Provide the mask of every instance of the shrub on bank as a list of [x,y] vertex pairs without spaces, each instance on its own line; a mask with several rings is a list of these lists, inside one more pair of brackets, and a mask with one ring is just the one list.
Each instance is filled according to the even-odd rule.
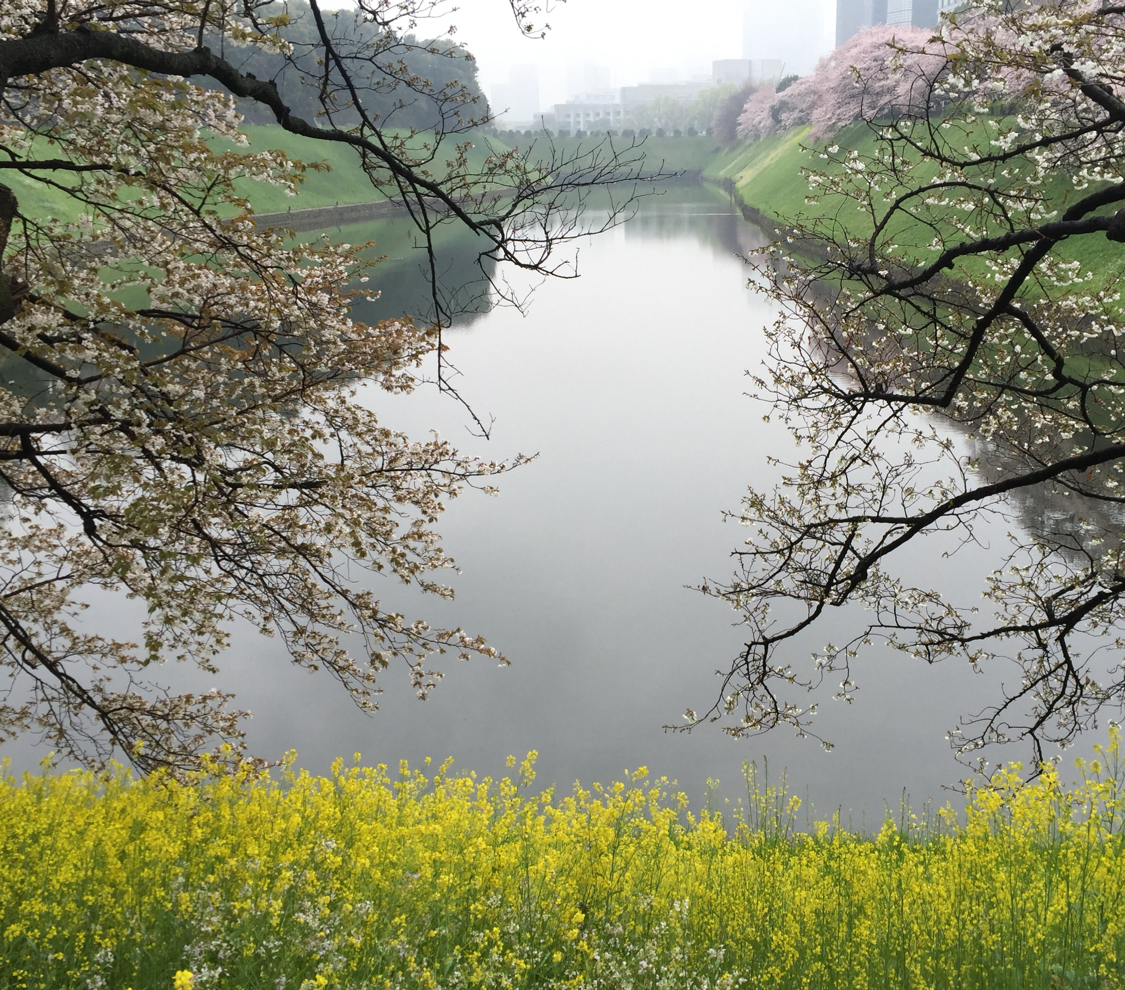
[[950,988],[1119,986],[1125,957],[1125,862],[1120,831],[1125,782],[1116,734],[1101,760],[1084,768],[1083,782],[1067,793],[1053,769],[1026,787],[1008,770],[974,793],[963,821],[949,808],[925,822],[906,816],[870,836],[847,831],[835,820],[796,830],[797,800],[777,789],[759,789],[750,770],[746,803],[735,818],[689,813],[684,800],[638,771],[629,781],[568,795],[531,792],[533,753],[514,778],[495,781],[450,773],[335,766],[329,778],[286,772],[279,781],[249,772],[201,774],[189,780],[67,773],[5,780],[0,789],[0,988],[255,988],[317,990],[324,987],[437,988],[581,987],[600,988]]

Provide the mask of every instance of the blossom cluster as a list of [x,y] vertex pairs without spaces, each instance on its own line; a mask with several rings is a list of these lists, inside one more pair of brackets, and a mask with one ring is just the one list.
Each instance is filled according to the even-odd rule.
[[[857,120],[872,120],[890,113],[909,112],[926,101],[930,79],[943,65],[943,58],[925,50],[930,33],[914,27],[880,25],[864,29],[818,62],[815,71],[777,93],[769,87],[761,87],[750,95],[739,118],[738,136],[755,140],[799,126],[811,125],[814,138],[826,135]],[[902,48],[911,51],[904,59]]]

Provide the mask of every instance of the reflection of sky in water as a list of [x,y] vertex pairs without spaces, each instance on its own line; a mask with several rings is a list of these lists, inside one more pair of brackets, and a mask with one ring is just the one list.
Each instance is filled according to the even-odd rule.
[[[342,228],[332,232],[334,238],[352,243],[376,242],[371,255],[381,259],[367,287],[377,287],[380,293],[377,299],[356,301],[353,308],[355,318],[369,322],[409,315],[419,324],[432,322],[434,308],[428,258],[417,233],[406,220],[365,224]],[[435,238],[435,265],[439,278],[439,301],[446,311],[455,314],[455,325],[468,326],[491,308],[489,280],[496,268],[494,261],[478,258],[482,247],[479,237],[442,227]]]
[[[607,780],[641,764],[673,778],[699,800],[708,777],[720,779],[722,794],[737,796],[742,760],[768,756],[772,774],[788,766],[790,784],[826,814],[841,806],[872,823],[907,790],[915,800],[946,797],[940,788],[962,775],[943,738],[960,714],[978,709],[995,695],[996,675],[974,675],[955,660],[931,669],[894,652],[872,647],[856,666],[857,697],[851,706],[831,701],[834,684],[821,691],[820,732],[837,744],[831,754],[785,730],[749,741],[732,741],[710,726],[686,736],[661,731],[689,706],[703,710],[715,699],[715,669],[728,663],[742,642],[729,609],[683,587],[728,576],[743,531],[720,520],[722,509],[736,509],[746,483],[765,488],[776,475],[765,455],[790,456],[787,433],[762,421],[763,409],[743,394],[764,355],[761,327],[772,319],[768,304],[745,287],[747,272],[734,254],[750,248],[754,230],[724,211],[724,199],[701,191],[680,190],[649,202],[632,223],[581,247],[579,281],[550,281],[538,288],[526,319],[510,308],[494,309],[448,339],[460,389],[483,419],[496,418],[491,442],[470,437],[462,408],[431,390],[394,400],[372,389],[388,425],[418,434],[435,427],[470,452],[493,458],[539,452],[538,461],[501,479],[496,499],[468,491],[453,503],[440,525],[444,546],[463,567],[452,604],[426,598],[383,579],[376,579],[385,606],[485,635],[513,661],[503,670],[483,661],[451,665],[444,681],[426,704],[413,700],[402,671],[387,672],[381,712],[371,719],[358,714],[332,679],[292,669],[275,642],[240,630],[224,662],[224,685],[258,716],[249,724],[252,748],[270,758],[296,747],[302,764],[321,772],[335,755],[361,752],[368,763],[453,755],[459,767],[500,774],[505,756],[539,750],[540,783]],[[946,559],[934,543],[903,564],[905,578],[935,583],[973,605],[992,554],[971,546]],[[796,649],[795,660],[856,628],[865,616],[844,610]],[[169,668],[166,679],[208,688],[212,681]],[[102,619],[121,623],[127,614],[116,601],[111,609],[95,606]],[[8,745],[19,767],[38,756]],[[1003,542],[1004,522],[991,531]]]

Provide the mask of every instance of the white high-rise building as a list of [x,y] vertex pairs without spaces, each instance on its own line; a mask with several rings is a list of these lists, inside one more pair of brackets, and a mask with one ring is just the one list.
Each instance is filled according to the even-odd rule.
[[911,25],[913,17],[913,0],[887,0],[886,24],[891,25]]

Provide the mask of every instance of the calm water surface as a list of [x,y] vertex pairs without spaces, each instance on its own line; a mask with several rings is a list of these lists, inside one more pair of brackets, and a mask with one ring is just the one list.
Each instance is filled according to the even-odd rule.
[[[538,750],[539,782],[609,781],[641,765],[674,779],[698,801],[715,778],[722,796],[737,797],[743,760],[768,758],[772,777],[787,767],[790,786],[826,814],[840,806],[870,826],[907,791],[915,802],[950,797],[941,788],[964,775],[943,738],[961,714],[983,707],[996,682],[954,662],[933,668],[874,647],[858,664],[859,692],[853,705],[831,701],[832,684],[821,695],[820,732],[836,744],[832,753],[786,730],[738,742],[707,726],[687,736],[662,730],[689,706],[705,710],[719,687],[714,672],[736,654],[742,640],[730,609],[685,587],[728,576],[743,531],[720,517],[724,509],[737,509],[746,484],[767,485],[775,475],[766,455],[792,456],[787,433],[761,420],[766,409],[746,395],[746,373],[765,357],[762,328],[774,318],[769,303],[746,288],[747,270],[737,255],[756,244],[757,234],[709,191],[679,191],[646,203],[634,221],[581,247],[579,281],[547,282],[536,290],[526,317],[509,308],[494,308],[448,334],[462,392],[482,417],[495,417],[491,441],[471,437],[463,409],[431,389],[399,400],[372,393],[388,425],[418,434],[435,428],[467,451],[495,459],[538,452],[537,461],[500,479],[497,498],[470,491],[451,504],[439,527],[445,547],[462,566],[453,603],[441,602],[379,578],[384,603],[429,621],[483,634],[512,661],[506,669],[485,661],[451,665],[437,691],[424,704],[413,698],[403,670],[388,670],[379,714],[361,716],[332,679],[295,670],[273,641],[240,631],[225,662],[224,682],[255,715],[248,732],[252,750],[271,759],[294,747],[303,766],[322,772],[334,757],[360,752],[368,763],[455,757],[457,767],[502,774],[505,757]],[[937,550],[908,564],[944,587],[968,586],[971,602],[989,555],[979,548],[944,560]],[[799,650],[806,655],[863,618],[844,611]],[[9,746],[18,767],[35,755]],[[186,673],[168,669],[168,680],[180,681]]]

